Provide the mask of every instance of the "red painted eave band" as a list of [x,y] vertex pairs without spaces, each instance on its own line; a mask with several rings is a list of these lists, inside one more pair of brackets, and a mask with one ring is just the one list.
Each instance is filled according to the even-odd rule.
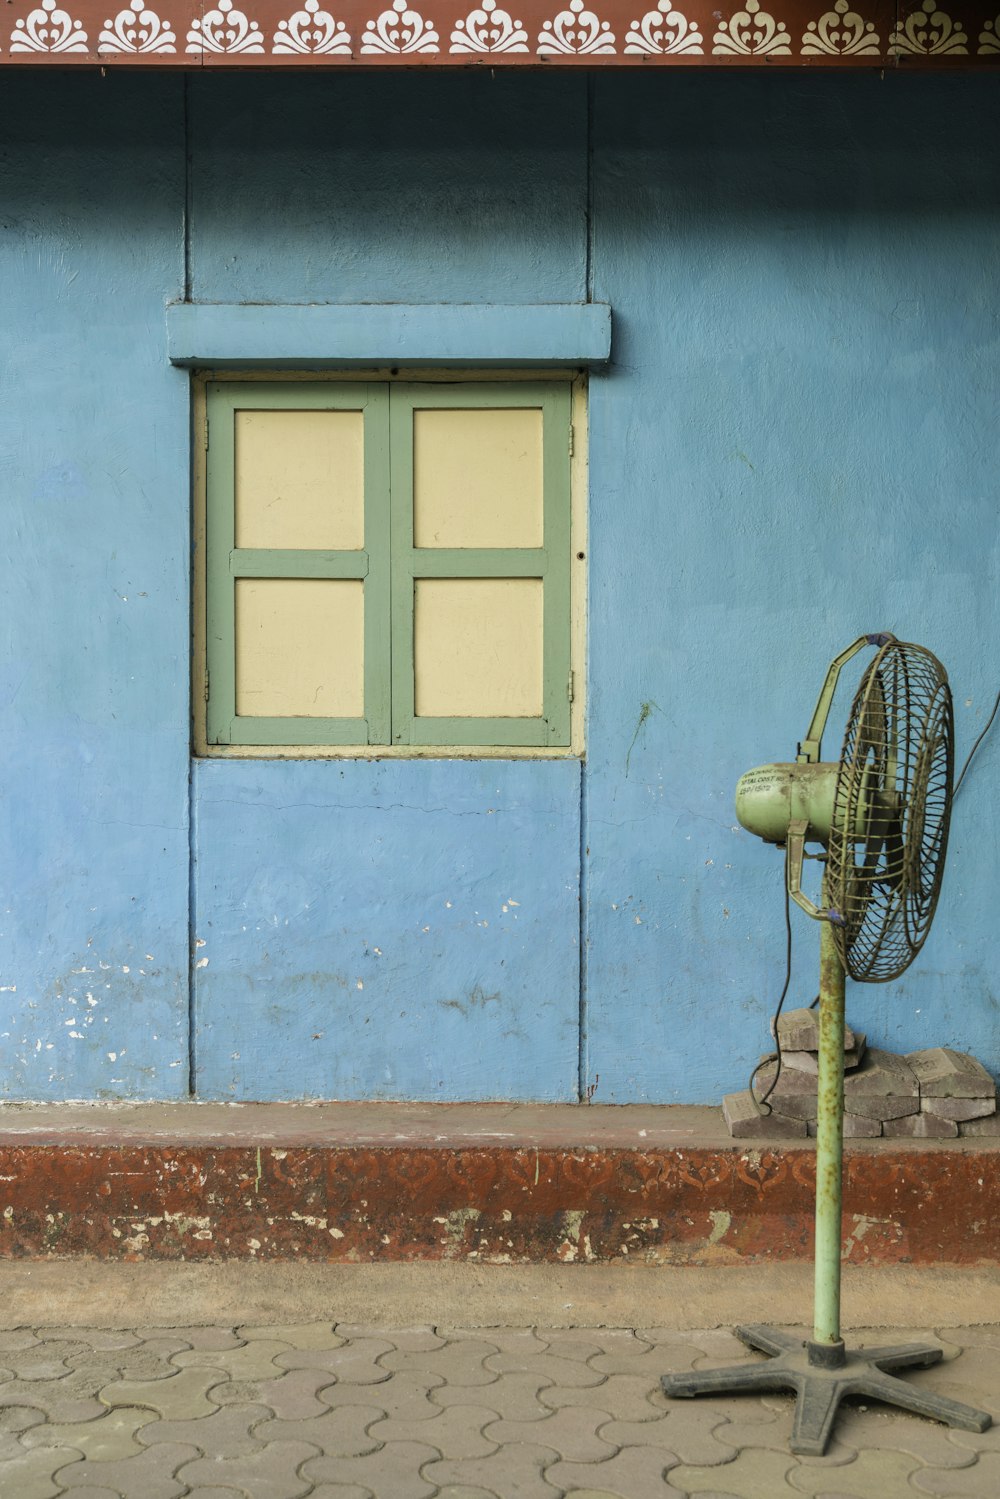
[[995,0],[748,0],[730,0],[718,7],[707,0],[552,0],[353,0],[146,0],[12,0],[0,21],[0,66],[191,68],[248,68],[489,67],[626,67],[991,68],[1000,64],[1000,4]]

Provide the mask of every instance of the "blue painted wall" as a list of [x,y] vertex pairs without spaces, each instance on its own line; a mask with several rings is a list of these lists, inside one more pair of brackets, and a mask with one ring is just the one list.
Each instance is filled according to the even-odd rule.
[[178,83],[154,77],[109,91],[98,77],[5,75],[0,177],[0,481],[3,512],[0,635],[0,831],[0,1037],[3,1091],[10,1097],[179,1096],[187,1091],[188,939],[188,402],[183,383],[162,359],[162,301],[182,291],[184,159]]
[[206,761],[197,766],[196,816],[198,954],[196,972],[196,1057],[199,1088],[211,1097],[238,1097],[275,1097],[505,1098],[568,1099],[576,1095],[579,973],[579,764],[572,762],[475,764],[438,762],[279,763]]
[[[37,73],[6,78],[0,249],[0,462],[5,502],[0,970],[1,1081],[7,1097],[179,1096],[187,1092],[189,961],[195,978],[193,1048],[201,1096],[576,1097],[580,1046],[579,899],[586,929],[582,1082],[602,1101],[712,1101],[741,1082],[765,1040],[782,959],[781,859],[734,828],[731,787],[747,765],[793,752],[830,656],[863,628],[891,628],[938,651],[956,686],[960,747],[970,744],[999,683],[996,476],[1000,469],[1000,269],[995,86],[990,78],[673,73],[584,76],[433,75],[132,77]],[[611,302],[615,318],[614,364],[591,381],[590,604],[588,763],[198,763],[188,762],[189,498],[188,377],[166,363],[163,307],[186,287],[196,301]],[[920,960],[896,985],[851,990],[850,1017],[891,1048],[956,1043],[998,1068],[995,747],[987,740],[956,809],[952,854],[937,924]],[[794,1000],[814,994],[816,929],[799,919]]]
[[[798,78],[686,74],[680,79],[602,79],[594,117],[594,295],[615,307],[615,368],[592,385],[590,712],[588,747],[589,1074],[601,1073],[598,1099],[709,1100],[739,1084],[769,1041],[766,1021],[783,982],[782,858],[734,826],[732,791],[740,772],[759,762],[795,757],[830,658],[863,631],[883,628],[930,646],[948,667],[956,694],[959,750],[968,749],[1000,686],[997,495],[1000,452],[1000,185],[991,144],[1000,115],[994,80],[817,76]],[[850,986],[847,1013],[877,1043],[895,1050],[953,1043],[1000,1069],[997,772],[1000,736],[986,743],[956,806],[952,849],[936,925],[920,958],[896,984]],[[796,961],[791,1003],[809,1003],[817,991],[818,941],[815,925],[793,911]],[[639,728],[643,702],[656,704]]]

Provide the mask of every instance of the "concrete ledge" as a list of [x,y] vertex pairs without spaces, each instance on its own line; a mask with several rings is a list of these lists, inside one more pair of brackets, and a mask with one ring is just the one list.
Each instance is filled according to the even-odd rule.
[[[8,1261],[0,1263],[0,1329],[68,1325],[115,1328],[123,1325],[178,1326],[343,1321],[383,1326],[454,1325],[459,1316],[463,1327],[671,1327],[680,1331],[754,1321],[809,1327],[812,1321],[812,1265],[794,1264],[718,1269],[589,1265],[500,1267],[436,1263],[337,1265],[298,1263],[107,1263],[78,1259],[68,1275],[66,1261]],[[994,1271],[900,1267],[847,1267],[843,1279],[844,1330],[895,1327],[954,1328],[996,1317],[996,1276]]]
[[[88,1256],[109,1260],[290,1260],[357,1263],[423,1260],[463,1261],[473,1265],[588,1262],[717,1267],[806,1261],[812,1254],[814,1155],[811,1142],[754,1144],[729,1140],[716,1109],[537,1105],[177,1105],[4,1106],[0,1120],[0,1258]],[[1000,1141],[865,1141],[846,1152],[843,1253],[848,1264],[1000,1265]]]
[[576,367],[607,363],[611,345],[611,309],[607,304],[473,305],[257,305],[178,303],[167,307],[168,357],[173,364],[221,369],[234,368],[311,369],[390,366],[423,367]]

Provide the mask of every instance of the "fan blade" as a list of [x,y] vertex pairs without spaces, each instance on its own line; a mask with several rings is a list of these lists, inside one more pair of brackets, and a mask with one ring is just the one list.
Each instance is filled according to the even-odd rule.
[[882,845],[882,851],[884,855],[884,868],[878,879],[879,884],[891,890],[897,890],[903,879],[905,864],[905,847],[902,820],[897,814],[888,821]]

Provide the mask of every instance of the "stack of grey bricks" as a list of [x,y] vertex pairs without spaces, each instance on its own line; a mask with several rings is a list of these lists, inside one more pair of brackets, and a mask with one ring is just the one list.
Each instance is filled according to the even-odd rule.
[[[971,1056],[944,1046],[902,1055],[867,1046],[865,1035],[845,1025],[844,1138],[910,1138],[943,1139],[964,1136],[1000,1136],[995,1082],[984,1066]],[[775,1059],[763,1059],[753,1089],[727,1095],[722,1110],[732,1137],[777,1138],[816,1134],[819,1035],[817,1010],[799,1009],[779,1018],[777,1033],[781,1049],[780,1073]],[[756,1101],[768,1094],[763,1107]]]

